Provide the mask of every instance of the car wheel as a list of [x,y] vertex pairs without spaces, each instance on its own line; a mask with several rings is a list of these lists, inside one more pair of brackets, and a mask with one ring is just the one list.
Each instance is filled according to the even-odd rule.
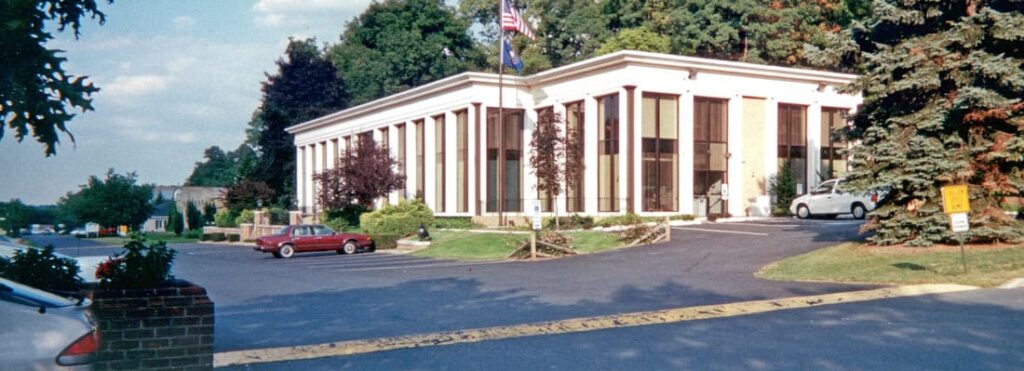
[[854,204],[851,208],[851,214],[852,212],[854,218],[857,219],[864,219],[866,216],[867,211],[863,204],[857,203],[858,204]]
[[287,245],[287,244],[281,246],[277,254],[282,258],[286,258],[284,259],[290,258],[294,255],[295,251],[292,245]]
[[801,219],[807,219],[811,217],[811,215],[809,209],[806,205],[802,204],[798,206],[797,211],[797,217]]
[[342,247],[342,252],[345,254],[352,254],[356,253],[358,247],[356,243],[353,241],[347,241]]

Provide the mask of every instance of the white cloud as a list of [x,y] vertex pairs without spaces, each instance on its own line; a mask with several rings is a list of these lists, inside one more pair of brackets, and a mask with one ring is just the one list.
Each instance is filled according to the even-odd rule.
[[197,24],[197,20],[195,18],[187,16],[178,16],[173,19],[172,23],[176,29],[182,30],[186,30],[191,28]]
[[103,85],[101,92],[117,98],[127,98],[156,93],[165,90],[168,85],[169,79],[165,76],[149,74],[144,75],[124,76],[118,76],[113,81]]
[[365,10],[372,0],[261,0],[250,8],[256,14],[254,18],[255,23],[259,25],[277,29],[288,28],[307,27],[311,24],[316,24],[328,19],[346,18]]
[[175,132],[146,130],[130,130],[125,132],[127,136],[133,139],[148,142],[162,142],[191,143],[196,141],[198,135],[194,132]]

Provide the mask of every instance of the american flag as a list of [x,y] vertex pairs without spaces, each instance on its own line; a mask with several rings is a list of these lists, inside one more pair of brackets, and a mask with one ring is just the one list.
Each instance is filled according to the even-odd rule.
[[535,36],[529,28],[525,21],[509,0],[504,0],[504,11],[501,18],[502,29],[507,30],[516,31],[533,40],[537,40]]

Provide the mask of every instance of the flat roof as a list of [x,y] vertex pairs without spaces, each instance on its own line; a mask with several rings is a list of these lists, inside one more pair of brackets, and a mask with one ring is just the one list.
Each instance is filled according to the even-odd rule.
[[[658,53],[623,50],[540,72],[529,76],[503,75],[504,83],[510,86],[524,86],[529,87],[546,83],[556,79],[565,79],[592,71],[623,64],[632,64],[683,69],[691,69],[697,72],[704,71],[737,74],[768,78],[816,82],[830,84],[846,84],[855,80],[858,75],[798,68],[787,67]],[[391,107],[422,96],[477,83],[498,84],[499,74],[478,72],[464,72],[423,85],[294,125],[286,128],[286,132],[293,134],[321,127],[327,124],[366,113]]]

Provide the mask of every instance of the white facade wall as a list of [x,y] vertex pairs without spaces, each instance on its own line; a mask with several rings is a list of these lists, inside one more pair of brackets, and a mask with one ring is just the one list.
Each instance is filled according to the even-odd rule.
[[[619,196],[625,199],[631,181],[634,195],[632,209],[641,214],[696,214],[693,196],[693,101],[696,96],[728,100],[728,160],[729,214],[743,216],[752,202],[743,198],[745,159],[762,155],[766,177],[776,173],[777,108],[779,103],[806,105],[807,164],[809,188],[816,184],[820,152],[820,120],[822,107],[840,107],[854,109],[861,101],[861,96],[838,94],[835,87],[852,80],[855,76],[636,52],[620,52],[524,78],[507,76],[503,97],[503,107],[524,110],[523,211],[528,213],[536,197],[536,178],[528,166],[531,133],[536,123],[535,107],[551,107],[565,116],[565,103],[582,101],[585,115],[584,204],[585,213],[599,216],[597,199],[598,97],[618,93],[620,119]],[[477,215],[487,189],[486,158],[486,137],[486,114],[489,108],[498,107],[498,92],[495,75],[470,73],[450,78],[290,128],[295,135],[296,147],[306,147],[306,169],[322,170],[320,151],[329,150],[319,143],[346,136],[387,127],[392,154],[397,155],[397,124],[406,124],[407,197],[413,197],[418,171],[425,171],[423,195],[428,206],[436,206],[434,116],[445,115],[446,181],[444,215]],[[645,92],[678,95],[678,143],[677,212],[642,212],[641,103]],[[467,171],[469,211],[457,213],[457,132],[455,111],[467,110],[470,160]],[[743,150],[743,97],[764,98],[764,129],[763,151]],[[300,207],[310,207],[316,196],[309,170],[299,176],[298,187],[308,192],[297,196]],[[416,168],[416,134],[414,121],[424,121],[424,169]],[[633,87],[632,142],[627,144],[629,124],[628,87]],[[565,195],[560,195],[556,203],[559,213],[565,214]],[[767,196],[759,195],[756,204],[768,203]],[[630,209],[623,199],[618,214]],[[633,174],[628,174],[630,155],[632,151]],[[387,199],[393,203],[399,198],[394,194]]]

